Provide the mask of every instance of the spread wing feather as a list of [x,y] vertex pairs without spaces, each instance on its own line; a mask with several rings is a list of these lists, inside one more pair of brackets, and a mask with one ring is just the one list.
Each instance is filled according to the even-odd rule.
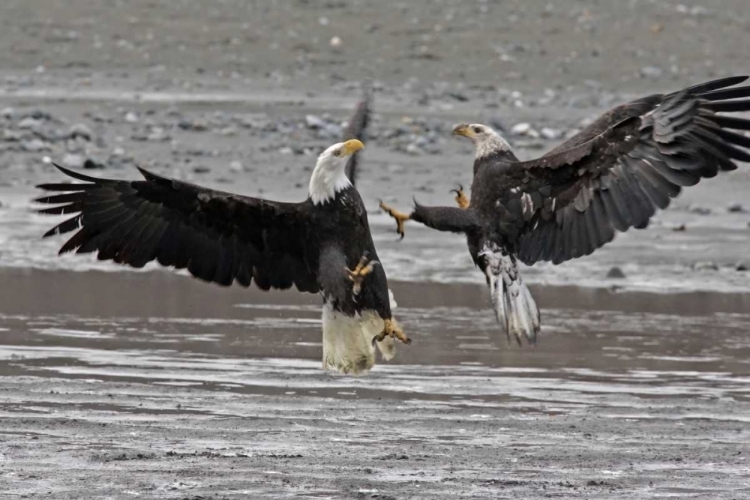
[[529,195],[533,202],[530,213],[516,214],[516,245],[519,259],[528,264],[540,261],[562,262],[589,254],[614,238],[616,232],[646,227],[657,209],[665,209],[683,187],[695,185],[703,178],[715,177],[719,172],[737,169],[736,161],[750,162],[750,138],[740,132],[750,130],[750,120],[716,113],[750,111],[750,87],[725,88],[743,82],[747,77],[730,77],[694,86],[671,94],[650,96],[611,110],[579,134],[541,158],[510,164],[492,179],[495,190],[509,193],[504,201],[506,206],[513,206],[508,198]]
[[59,252],[98,253],[98,258],[139,268],[156,259],[161,265],[187,270],[193,275],[201,279],[227,286],[235,281],[246,288],[254,280],[261,289],[297,287],[301,291],[318,292],[316,275],[308,269],[303,250],[305,215],[304,204],[280,203],[217,191],[164,177],[139,169],[145,180],[127,181],[94,178],[57,166],[63,173],[85,183],[52,183],[40,185],[41,189],[54,193],[34,201],[55,206],[39,210],[46,214],[77,214],[49,230],[44,237],[76,231]]

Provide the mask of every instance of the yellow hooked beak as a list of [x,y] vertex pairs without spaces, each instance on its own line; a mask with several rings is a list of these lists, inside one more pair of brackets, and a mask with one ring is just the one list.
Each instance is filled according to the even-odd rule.
[[341,149],[341,156],[348,156],[364,148],[364,144],[359,140],[353,139],[345,142]]
[[453,128],[452,135],[458,135],[463,136],[469,138],[473,137],[475,135],[471,127],[467,124],[460,124]]

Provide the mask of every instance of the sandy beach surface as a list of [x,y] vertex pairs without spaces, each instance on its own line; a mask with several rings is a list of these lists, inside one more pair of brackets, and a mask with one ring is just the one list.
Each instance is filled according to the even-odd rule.
[[[521,158],[539,156],[607,109],[629,99],[728,75],[749,73],[750,12],[744,0],[706,2],[565,0],[560,2],[419,0],[404,2],[281,0],[277,1],[9,0],[0,3],[0,498],[156,498],[179,499],[264,498],[677,498],[738,499],[750,496],[750,398],[750,170],[747,165],[687,190],[642,231],[629,231],[590,257],[556,266],[540,265],[522,270],[543,310],[544,331],[536,348],[511,346],[497,330],[481,275],[474,269],[462,238],[411,226],[400,242],[389,219],[377,210],[379,198],[405,209],[412,203],[452,204],[451,188],[470,184],[472,147],[449,134],[456,122],[484,122],[503,130]],[[34,185],[61,178],[51,161],[79,170],[91,158],[91,176],[133,178],[136,164],[159,173],[221,189],[281,200],[302,200],[317,152],[336,141],[365,84],[372,87],[374,116],[357,185],[368,208],[375,241],[399,303],[397,313],[415,342],[362,378],[336,376],[320,371],[320,314],[318,297],[210,286],[151,266],[136,273],[85,257],[55,257],[61,239],[39,240],[56,219],[33,214]],[[617,266],[625,278],[606,277]]]

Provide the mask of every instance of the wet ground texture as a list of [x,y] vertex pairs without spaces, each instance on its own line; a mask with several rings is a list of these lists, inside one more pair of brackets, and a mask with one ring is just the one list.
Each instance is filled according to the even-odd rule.
[[[748,295],[698,294],[659,295],[571,289],[536,289],[544,310],[545,329],[538,347],[518,349],[499,336],[490,311],[476,306],[486,303],[485,290],[478,286],[395,284],[399,317],[415,342],[400,349],[396,363],[377,365],[370,374],[354,379],[320,371],[320,315],[316,297],[217,288],[166,273],[84,273],[5,270],[0,315],[0,479],[7,498],[647,498],[655,497],[737,499],[749,496],[750,412],[750,349]],[[80,300],[88,290],[98,290],[94,301]]]

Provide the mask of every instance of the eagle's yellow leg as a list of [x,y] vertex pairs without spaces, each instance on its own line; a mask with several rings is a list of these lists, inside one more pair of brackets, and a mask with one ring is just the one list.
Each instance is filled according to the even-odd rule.
[[379,262],[370,260],[366,251],[360,259],[353,271],[345,267],[344,269],[347,274],[348,279],[352,281],[353,283],[352,291],[354,295],[359,295],[363,281],[373,270],[374,268]]
[[381,333],[373,337],[373,346],[377,342],[383,341],[386,337],[396,338],[405,344],[410,344],[411,340],[403,331],[400,326],[393,318],[384,320],[384,328]]
[[396,220],[397,224],[397,233],[403,238],[405,234],[404,229],[404,225],[405,221],[411,219],[411,215],[401,212],[380,201],[379,207],[383,210]]
[[466,195],[461,184],[458,188],[451,191],[456,194],[455,198],[454,198],[460,209],[464,209],[468,208],[470,204],[469,198]]

